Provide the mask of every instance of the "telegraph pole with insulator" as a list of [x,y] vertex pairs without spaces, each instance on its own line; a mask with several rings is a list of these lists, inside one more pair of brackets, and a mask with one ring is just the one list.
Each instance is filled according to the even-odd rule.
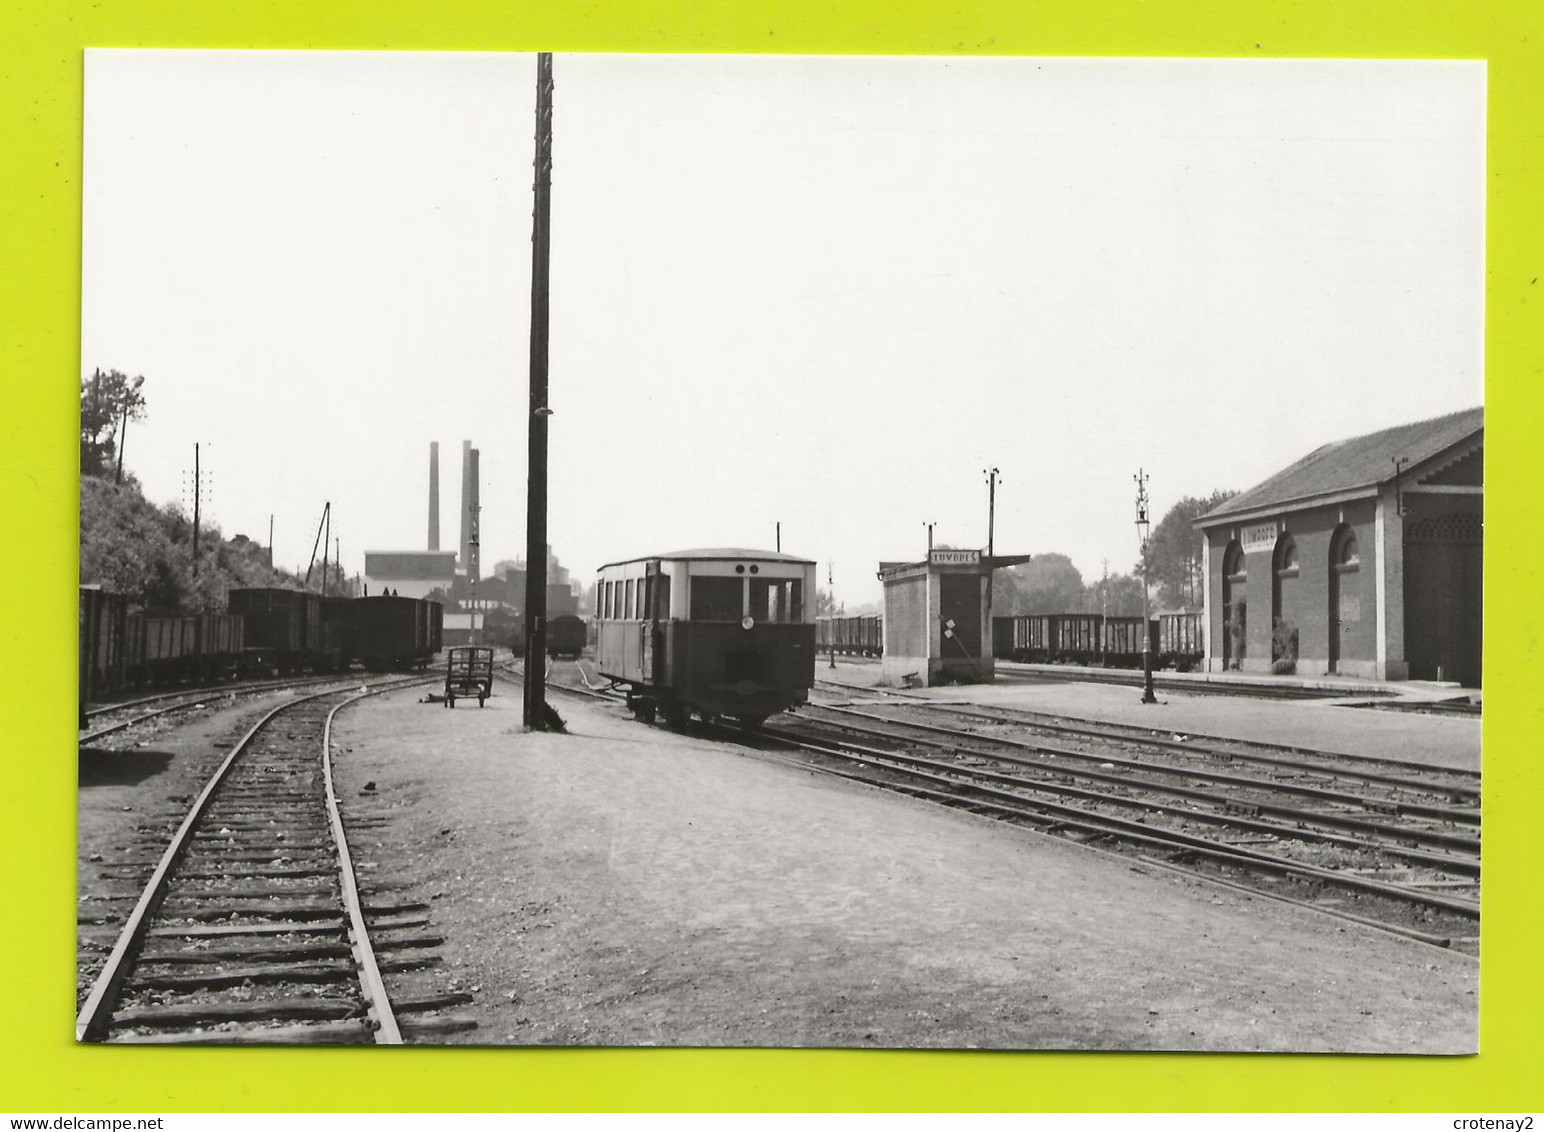
[[1142,645],[1144,680],[1144,690],[1141,702],[1145,704],[1157,703],[1154,691],[1152,665],[1147,562],[1150,530],[1149,503],[1146,485],[1148,478],[1140,468],[1134,479],[1137,484],[1136,518],[1141,554],[1141,569],[1143,600]]
[[200,508],[201,498],[200,444],[195,442],[194,487],[193,551],[193,559],[192,566],[194,577],[198,574]]
[[994,557],[995,511],[995,487],[1000,475],[999,471],[995,466],[983,471],[989,485],[989,515],[986,576],[987,580],[987,607],[990,611],[993,599],[994,571],[989,561]]
[[550,220],[553,82],[551,52],[537,55],[536,119],[529,377],[526,617],[523,722],[528,729],[545,730],[548,725],[545,680],[545,623],[546,617],[547,525],[548,395]]

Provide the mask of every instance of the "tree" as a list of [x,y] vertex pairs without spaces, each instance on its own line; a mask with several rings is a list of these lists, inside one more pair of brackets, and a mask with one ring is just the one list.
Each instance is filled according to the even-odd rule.
[[[1143,611],[1142,588],[1139,577],[1127,574],[1116,574],[1109,577],[1106,584],[1106,591],[1101,600],[1101,606],[1097,611],[1106,613],[1112,617],[1142,616]],[[1097,590],[1097,584],[1090,589]]]
[[[1237,492],[1218,490],[1203,498],[1185,496],[1171,508],[1153,531],[1148,548],[1147,563],[1148,581],[1157,588],[1159,605],[1165,607],[1201,604],[1205,581],[1201,574],[1203,534],[1192,525],[1194,520],[1233,497]],[[1140,574],[1140,561],[1135,570]]]
[[[112,469],[116,457],[121,456],[127,421],[143,419],[145,402],[142,390],[144,376],[129,377],[118,370],[97,371],[81,385],[81,471],[83,475],[106,477]],[[114,478],[121,481],[121,473]]]
[[1066,555],[1058,553],[1036,555],[1030,562],[998,571],[994,582],[993,599],[994,615],[1005,616],[1020,614],[1077,612],[1083,607],[1084,586],[1081,574]]
[[195,568],[191,544],[191,523],[178,507],[159,508],[145,500],[132,475],[121,486],[103,478],[83,478],[81,485],[80,581],[84,584],[97,584],[128,597],[135,606],[152,610],[188,613],[224,609],[229,588],[266,587],[300,588],[296,579],[269,566],[266,549],[240,536],[224,542],[217,527],[205,527]]

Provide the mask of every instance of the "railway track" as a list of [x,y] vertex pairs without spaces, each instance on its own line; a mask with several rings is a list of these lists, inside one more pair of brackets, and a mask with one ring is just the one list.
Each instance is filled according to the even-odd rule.
[[1150,726],[1107,721],[1083,722],[1058,714],[998,705],[967,706],[921,697],[903,690],[865,686],[818,679],[815,684],[859,696],[878,696],[897,703],[910,703],[928,712],[993,722],[1013,722],[1047,733],[1137,743],[1157,748],[1207,754],[1221,758],[1332,771],[1339,774],[1401,783],[1403,773],[1411,770],[1448,779],[1444,788],[1478,805],[1480,794],[1480,772],[1456,768],[1437,769],[1402,760],[1350,754],[1310,747],[1194,733],[1166,741]]
[[[1014,738],[1027,721],[910,700],[901,709],[970,716],[970,730],[875,712],[813,705],[747,736],[735,728],[712,728],[714,738],[797,755],[799,766],[1031,827],[1161,867],[1440,947],[1477,952],[1480,866],[1478,776],[1331,753],[1242,743],[1240,752],[1140,736],[1132,729],[1062,728],[1080,733],[1081,747]],[[552,682],[548,687],[594,698],[619,699],[600,690]]]
[[336,684],[350,679],[345,673],[316,676],[218,685],[199,688],[183,688],[130,700],[101,704],[86,711],[87,720],[99,720],[129,713],[125,717],[80,733],[77,745],[85,746],[139,724],[179,712],[204,708],[214,701],[269,692]]
[[1210,772],[1194,764],[1178,766],[943,727],[895,720],[810,718],[803,712],[797,721],[765,730],[839,765],[844,776],[1035,825],[1049,832],[1141,854],[1157,854],[1207,875],[1433,944],[1471,949],[1477,944],[1479,864],[1478,810],[1409,796],[1409,788],[1379,786],[1360,793],[1285,780],[1277,775]]
[[[1155,675],[1154,688],[1168,693],[1214,695],[1262,699],[1293,700],[1323,700],[1343,698],[1348,695],[1363,697],[1383,697],[1393,694],[1379,689],[1351,692],[1258,684],[1171,680]],[[1055,672],[1042,666],[1032,670],[1016,667],[1016,662],[999,662],[996,668],[997,678],[1021,682],[1036,682],[1042,680],[1103,683],[1141,688],[1144,683],[1144,675],[1141,671],[1081,669],[1073,672]]]
[[442,941],[426,935],[427,905],[372,903],[360,897],[331,775],[331,724],[338,711],[371,695],[427,681],[410,677],[360,689],[327,689],[281,704],[265,714],[232,749],[190,807],[154,868],[77,1014],[77,1035],[80,1041],[178,1043],[399,1043],[418,1026],[431,1030],[462,1027],[436,1013],[457,1003],[453,997],[392,1003],[382,973],[415,965],[415,956]]

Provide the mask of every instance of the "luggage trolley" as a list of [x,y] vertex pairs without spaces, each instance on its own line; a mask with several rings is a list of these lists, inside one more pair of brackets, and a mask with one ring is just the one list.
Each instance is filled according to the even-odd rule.
[[493,649],[489,647],[469,646],[449,648],[444,697],[445,707],[454,708],[457,696],[468,698],[475,695],[481,708],[491,694]]

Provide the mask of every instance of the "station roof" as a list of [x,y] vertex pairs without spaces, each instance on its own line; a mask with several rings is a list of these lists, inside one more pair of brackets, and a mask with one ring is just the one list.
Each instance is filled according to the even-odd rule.
[[1395,477],[1394,458],[1407,459],[1401,474],[1408,474],[1421,464],[1468,441],[1483,431],[1483,406],[1326,444],[1274,475],[1232,498],[1195,520],[1195,526],[1206,528],[1265,510],[1277,511],[1299,509],[1325,501],[1324,497],[1371,495]]
[[815,561],[780,552],[745,548],[722,547],[690,549],[641,556],[604,563],[601,568],[634,562],[660,560],[723,561],[762,561],[814,565]]

